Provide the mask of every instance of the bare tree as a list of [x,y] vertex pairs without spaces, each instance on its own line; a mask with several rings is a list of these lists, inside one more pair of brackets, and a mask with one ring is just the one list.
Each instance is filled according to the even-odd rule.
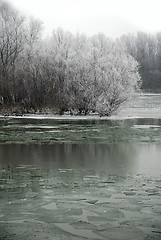
[[23,102],[27,108],[33,107],[35,105],[39,105],[42,103],[41,99],[43,99],[43,92],[41,92],[43,88],[42,75],[42,71],[43,51],[43,42],[41,36],[43,28],[43,26],[42,22],[36,19],[32,18],[31,17],[27,23],[26,21],[24,34],[25,40],[24,50],[22,56],[22,71],[23,83],[25,91],[25,95],[23,97]]
[[16,80],[15,76],[16,72],[16,67],[18,64],[20,54],[23,50],[23,45],[24,41],[23,34],[23,26],[24,18],[14,9],[8,4],[3,2],[0,7],[0,57],[1,79],[1,93],[0,93],[3,97],[5,102],[7,103],[11,101],[15,101],[16,99]]

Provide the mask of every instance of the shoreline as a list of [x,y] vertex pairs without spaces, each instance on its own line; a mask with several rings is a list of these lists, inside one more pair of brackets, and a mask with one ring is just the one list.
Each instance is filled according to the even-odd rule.
[[19,115],[9,115],[5,116],[1,114],[0,113],[0,118],[9,118],[26,119],[41,119],[66,120],[120,120],[137,119],[142,119],[144,118],[149,119],[158,118],[156,119],[161,119],[161,116],[155,117],[157,116],[144,116],[146,115],[138,116],[122,116],[116,115],[108,116],[90,115],[83,116],[81,115],[72,115],[74,116],[69,115],[47,114],[25,114],[21,116]]

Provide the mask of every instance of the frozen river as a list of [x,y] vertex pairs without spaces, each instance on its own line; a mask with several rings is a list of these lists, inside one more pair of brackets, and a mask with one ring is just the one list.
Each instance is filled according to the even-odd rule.
[[140,96],[120,111],[116,116],[108,118],[101,118],[93,116],[88,117],[50,116],[0,117],[0,239],[19,240],[37,239],[66,240],[93,239],[120,240],[157,240],[161,239],[161,95],[154,95],[150,94]]

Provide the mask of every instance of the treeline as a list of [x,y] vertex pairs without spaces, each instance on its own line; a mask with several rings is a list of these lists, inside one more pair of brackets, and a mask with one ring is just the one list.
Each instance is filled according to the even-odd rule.
[[32,18],[28,20],[8,4],[4,2],[0,4],[0,106],[1,112],[11,109],[11,112],[20,110],[23,113],[41,111],[52,109],[53,111],[61,114],[68,110],[72,113],[82,114],[86,114],[91,111],[96,112],[102,115],[109,115],[118,109],[118,107],[134,95],[141,85],[137,62],[131,55],[130,48],[128,48],[130,55],[127,51],[125,44],[125,38],[121,40],[113,41],[102,34],[98,34],[92,37],[88,37],[82,34],[78,34],[74,35],[61,29],[57,29],[49,38],[45,39],[42,36],[43,30],[43,26],[41,22]]
[[124,41],[128,51],[139,63],[140,65],[139,72],[141,76],[142,80],[142,89],[143,89],[148,92],[161,92],[161,32],[160,32],[156,34],[149,34],[142,32],[138,32],[136,36],[131,34],[127,35],[121,37],[121,40]]

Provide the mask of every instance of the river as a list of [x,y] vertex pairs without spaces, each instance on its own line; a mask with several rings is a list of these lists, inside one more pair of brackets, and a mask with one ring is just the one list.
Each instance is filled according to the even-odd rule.
[[0,239],[18,240],[23,239],[67,239],[71,240],[76,239],[121,239],[158,240],[161,236],[161,112],[161,94],[145,94],[138,97],[124,107],[114,116],[108,118],[95,116],[82,117],[58,116],[42,116],[0,117]]

